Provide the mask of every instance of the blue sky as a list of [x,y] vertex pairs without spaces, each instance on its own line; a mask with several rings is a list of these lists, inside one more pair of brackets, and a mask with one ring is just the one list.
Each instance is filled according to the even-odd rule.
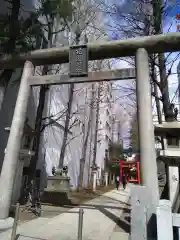
[[[173,21],[174,20],[175,22],[175,18],[176,14],[180,14],[180,0],[166,0],[167,3],[165,8],[164,17],[164,27],[169,26],[169,22]],[[117,0],[109,0],[109,5],[115,4],[117,9],[122,13],[131,13],[135,12],[136,6],[135,8],[134,4],[132,0],[125,0],[121,1]],[[109,23],[113,26],[117,25],[120,21],[118,14],[117,15],[113,14],[111,17],[107,17],[110,19],[108,19]],[[111,40],[115,40],[120,38],[119,34],[114,31],[115,32],[110,31],[109,33],[109,37]],[[179,23],[180,25],[180,20]],[[110,11],[112,11],[111,9]],[[140,17],[140,14],[139,15]]]
[[[166,9],[165,9],[163,29],[164,32],[176,32],[178,22],[175,18],[176,14],[180,14],[180,0],[168,0]],[[114,3],[118,4],[120,11],[124,13],[127,12],[132,12],[134,8],[132,0],[126,0],[122,1],[114,0]],[[114,40],[122,38],[124,36],[120,36],[118,31],[109,31],[109,38],[112,40]],[[117,24],[119,24],[120,19],[117,17],[113,15],[113,17],[110,17],[109,22],[110,24],[114,26]],[[170,92],[172,92],[178,87],[174,84],[175,80],[177,83],[177,76],[171,76],[170,84],[171,86],[171,82],[173,82],[172,87],[172,91],[170,88]],[[178,61],[174,64],[173,68],[173,72],[176,72],[176,69]],[[175,53],[171,55],[170,59],[173,59],[176,55],[177,57],[177,53]],[[110,1],[110,4],[112,4],[112,0],[108,0]],[[179,19],[179,23],[180,25],[180,21]]]
[[[167,11],[169,16],[173,17],[177,14],[180,14],[180,0],[176,0],[175,3],[170,4],[172,3],[166,4],[168,5],[166,9],[166,11]],[[171,2],[170,0],[169,2]]]
[[[176,32],[177,30],[177,25],[180,24],[180,19],[179,21],[175,19],[175,16],[178,14],[180,14],[180,0],[176,0],[176,4],[173,4],[173,8],[169,3],[169,5],[166,10],[167,14],[167,16],[165,20],[164,28],[164,32],[167,32],[168,30],[171,32]],[[169,77],[169,88],[170,98],[174,100],[172,101],[175,101],[175,103],[178,103],[178,97],[174,98],[174,95],[176,91],[178,86],[178,82],[177,75],[173,74],[173,75]],[[172,70],[173,73],[177,72],[177,64],[178,64],[180,60],[178,57],[178,59],[175,63]],[[172,59],[177,56],[177,53],[173,53],[171,56],[171,60]]]

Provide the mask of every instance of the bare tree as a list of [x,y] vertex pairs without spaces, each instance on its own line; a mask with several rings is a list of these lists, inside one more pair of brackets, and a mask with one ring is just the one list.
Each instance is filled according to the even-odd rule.
[[[113,36],[115,38],[134,37],[139,36],[159,34],[162,33],[162,19],[165,14],[167,14],[166,10],[166,6],[167,2],[165,3],[159,0],[150,2],[150,1],[139,0],[134,2],[126,1],[126,7],[131,6],[130,11],[129,9],[127,13],[127,7],[126,12],[117,4],[111,5],[106,7],[105,11],[109,14],[114,21],[113,27],[109,26]],[[166,58],[164,54],[156,54],[150,57],[149,61],[150,60],[157,70],[156,74],[152,73],[151,77],[153,84],[156,84],[158,88],[158,93],[160,90],[161,96],[159,99],[162,102],[165,118],[167,118],[169,105],[170,102],[169,97],[168,82],[168,78],[171,72],[174,63],[177,59],[177,56],[169,65],[168,60],[170,53]],[[124,59],[131,64],[134,64],[134,58],[129,59]],[[154,91],[152,95],[156,98],[158,97],[154,95]],[[168,68],[168,71],[165,69]]]
[[[78,188],[81,188],[83,185],[83,180],[85,165],[86,158],[88,145],[88,142],[90,135],[92,125],[93,115],[94,104],[95,92],[95,86],[96,85],[92,84],[91,93],[91,100],[89,110],[89,115],[87,129],[86,131],[85,127],[85,123],[83,123],[83,129],[82,129],[84,133],[83,135],[83,139],[82,154],[80,161],[80,169],[79,173]],[[91,146],[90,147],[91,149]]]
[[59,168],[61,169],[63,167],[64,161],[65,152],[67,143],[68,135],[68,130],[70,121],[70,117],[72,108],[73,101],[74,89],[74,84],[71,84],[70,88],[69,89],[69,97],[67,111],[65,123],[63,138],[61,149],[59,161]]
[[[78,44],[81,40],[83,37],[85,42],[87,41],[87,37],[92,31],[96,31],[93,29],[95,28],[93,24],[94,20],[96,17],[96,5],[97,4],[93,3],[92,4],[87,1],[83,2],[81,0],[77,0],[74,6],[75,10],[74,9],[75,15],[74,13],[73,20],[72,29],[74,30],[75,38],[75,43]],[[69,93],[68,107],[68,110],[66,116],[65,125],[65,129],[63,135],[63,139],[60,152],[59,164],[59,168],[63,168],[65,154],[66,148],[66,144],[68,137],[67,130],[69,125],[70,119],[70,114],[72,106],[75,87],[75,85],[71,83]],[[82,172],[82,165],[84,165],[83,163],[80,167],[80,171]],[[87,140],[85,141],[88,141],[89,134],[87,134]],[[80,175],[81,179],[83,178]]]
[[98,133],[99,125],[99,118],[100,104],[100,100],[102,88],[102,83],[99,83],[98,87],[96,106],[95,124],[95,129],[94,140],[93,155],[93,161],[92,165],[95,167],[96,166],[96,162],[97,148]]
[[[41,0],[38,5],[36,11],[39,17],[42,21],[41,24],[43,28],[44,32],[47,32],[47,40],[45,46],[45,47],[49,48],[53,46],[53,41],[55,36],[59,33],[63,31],[68,27],[68,23],[71,19],[73,9],[72,8],[72,2],[68,0],[68,4],[64,1],[58,0],[52,1],[54,2],[47,0]],[[48,85],[43,85],[40,87],[39,100],[39,101],[36,114],[34,134],[33,146],[32,148],[35,153],[35,154],[31,159],[30,164],[28,168],[28,186],[31,182],[31,181],[35,179],[37,163],[38,161],[39,149],[41,138],[42,128],[44,131],[45,125],[43,125],[43,114],[45,106],[45,100],[47,96],[47,90],[49,89]],[[49,67],[48,66],[44,66],[42,70],[42,75],[46,75],[53,70]],[[59,23],[60,29],[55,29],[57,18]],[[66,10],[67,11],[62,11],[63,6]]]
[[[131,2],[134,8],[128,12],[124,13],[120,7],[116,4],[112,6],[110,6],[108,10],[110,15],[116,20],[116,24],[114,24],[117,32],[119,32],[115,37],[121,36],[122,37],[133,37],[137,36],[161,34],[163,32],[162,25],[162,20],[167,13],[166,7],[169,2],[160,0],[155,0],[149,1],[139,0],[134,2]],[[170,111],[170,102],[168,84],[168,79],[171,73],[173,65],[180,55],[178,55],[170,61],[168,61],[170,55],[169,53],[166,57],[164,53],[156,54],[149,56],[150,67],[151,71],[151,80],[153,87],[152,96],[155,97],[158,119],[159,123],[162,123],[161,104],[163,109],[165,119],[167,122],[172,114]],[[126,60],[132,64],[134,62],[134,58]],[[164,148],[164,143],[162,138],[161,140],[162,148]],[[166,175],[168,170],[166,165]],[[117,23],[117,19],[120,21]]]
[[[116,29],[117,37],[132,37],[146,35],[158,34],[162,33],[162,18],[167,14],[166,9],[166,4],[160,0],[149,2],[151,1],[138,0],[138,1],[129,3],[134,8],[128,12],[123,12],[123,9],[117,5],[109,6],[108,12],[116,22],[114,25]],[[164,54],[154,54],[149,57],[150,63],[151,75],[151,79],[154,91],[152,92],[152,96],[155,97],[156,104],[158,117],[159,121],[162,122],[161,105],[162,102],[164,114],[166,120],[168,117],[168,111],[170,103],[169,97],[168,82],[168,78],[171,72],[174,62],[178,59],[175,57],[169,65],[168,60],[170,53],[166,58]],[[129,63],[134,64],[134,58],[126,59]],[[168,68],[168,71],[165,69]]]

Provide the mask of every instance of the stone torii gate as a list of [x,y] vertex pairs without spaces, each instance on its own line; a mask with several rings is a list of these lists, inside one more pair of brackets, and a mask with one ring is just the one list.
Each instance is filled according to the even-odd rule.
[[[136,68],[137,90],[138,117],[139,123],[140,147],[140,152],[142,179],[142,184],[147,187],[152,205],[149,216],[155,213],[159,198],[157,171],[156,157],[154,135],[154,130],[152,118],[151,95],[148,53],[174,52],[180,50],[180,33],[168,33],[170,34],[143,37],[116,41],[112,41],[89,43],[88,46],[89,60],[95,60],[119,57],[136,56]],[[108,80],[112,80],[112,77],[105,76],[98,79],[96,73],[80,79],[75,77],[71,79],[67,76],[60,75],[52,76],[34,76],[34,72],[35,66],[54,64],[68,63],[69,57],[69,47],[62,47],[60,48],[56,48],[41,50],[39,50],[16,56],[7,56],[0,58],[0,69],[10,69],[24,66],[23,72],[16,104],[5,155],[0,178],[0,229],[11,227],[13,221],[9,217],[9,212],[13,190],[13,185],[18,161],[21,142],[28,103],[28,99],[30,94],[31,85],[52,84],[65,84],[84,82],[91,82]],[[118,80],[117,76],[113,79]]]

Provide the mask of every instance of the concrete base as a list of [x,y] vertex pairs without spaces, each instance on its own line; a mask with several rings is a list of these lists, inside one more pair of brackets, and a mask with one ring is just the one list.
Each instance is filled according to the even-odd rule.
[[44,193],[41,199],[42,202],[45,203],[50,204],[55,206],[70,205],[71,205],[72,202],[71,202],[69,194],[66,192],[52,192],[44,191]]
[[44,193],[42,197],[42,201],[46,203],[50,203],[56,205],[61,205],[70,204],[70,179],[68,176],[64,176],[56,175],[57,176],[52,176],[48,177],[47,182],[47,187],[44,191]]
[[52,176],[48,177],[47,182],[47,186],[46,191],[55,192],[59,192],[63,191],[64,193],[64,191],[69,192],[70,188],[70,178],[68,176],[64,176],[56,175],[57,176]]
[[10,217],[5,219],[0,219],[0,233],[12,228],[13,227],[14,219]]

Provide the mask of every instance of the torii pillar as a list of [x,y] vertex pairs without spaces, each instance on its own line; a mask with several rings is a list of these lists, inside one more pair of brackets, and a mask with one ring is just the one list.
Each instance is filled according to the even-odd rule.
[[28,77],[34,75],[34,67],[31,62],[27,61],[24,66],[23,74],[22,74],[20,86],[13,117],[9,136],[4,159],[1,172],[0,179],[0,231],[11,228],[14,220],[15,219],[9,218],[9,209],[10,209],[13,192],[14,182],[16,173],[16,169],[19,159],[19,155],[20,151],[21,143],[27,111],[29,97],[31,88],[28,82]]

